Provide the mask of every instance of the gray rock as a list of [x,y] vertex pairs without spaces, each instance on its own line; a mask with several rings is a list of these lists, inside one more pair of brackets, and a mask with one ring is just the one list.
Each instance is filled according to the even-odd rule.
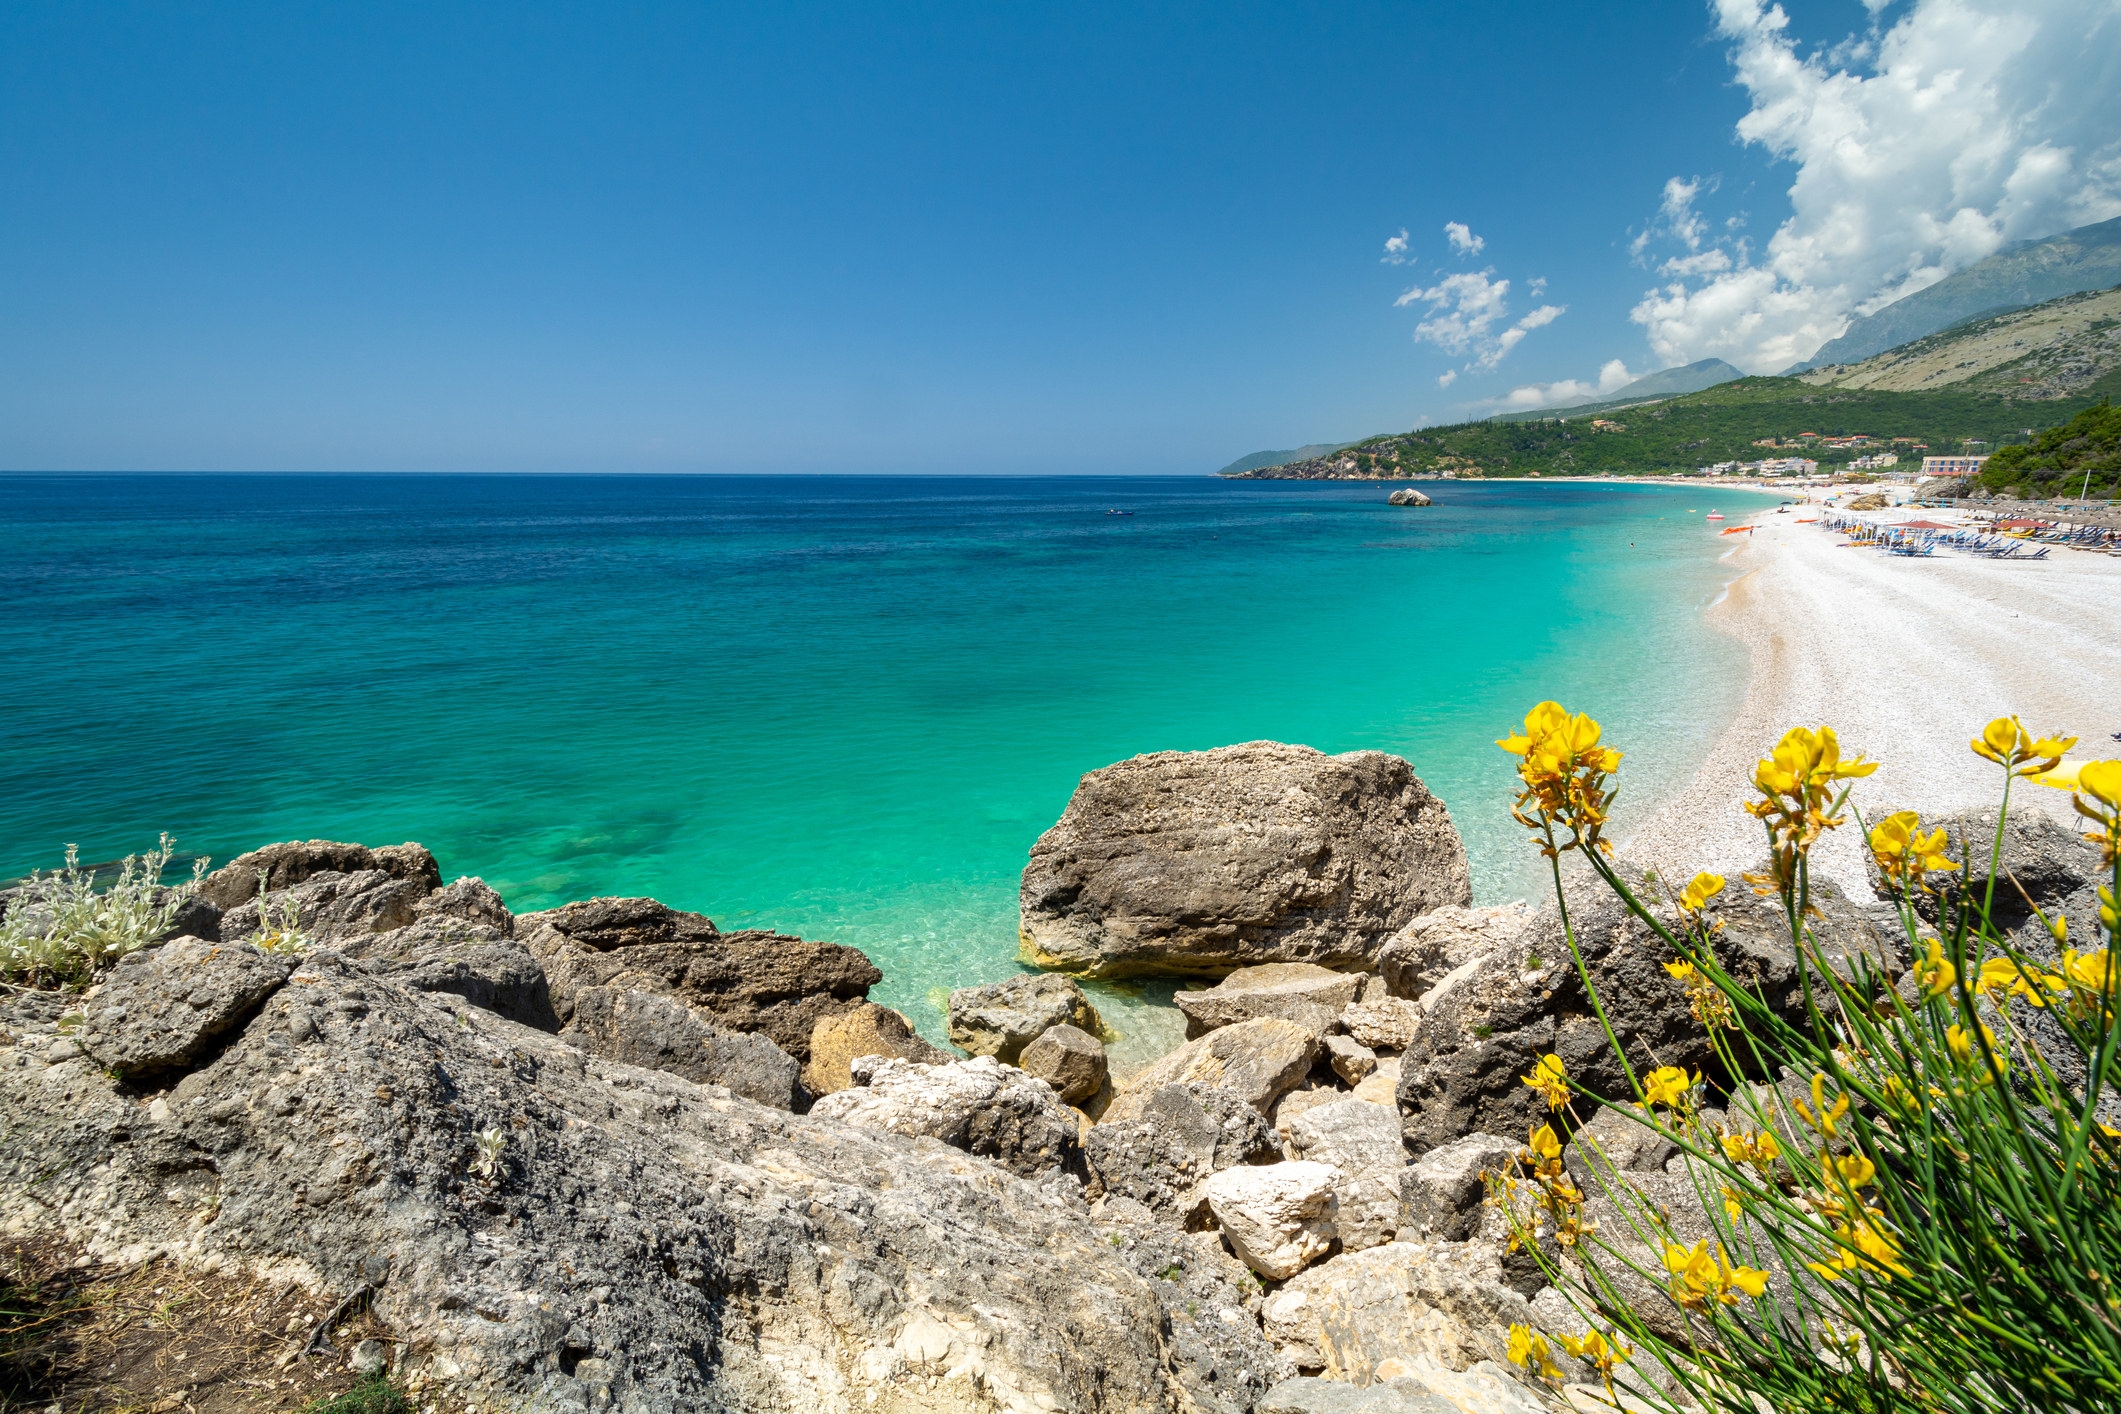
[[1643,1124],[1627,1117],[1615,1104],[1601,1105],[1587,1122],[1573,1134],[1564,1151],[1564,1165],[1577,1187],[1586,1193],[1602,1191],[1614,1173],[1622,1172],[1662,1172],[1667,1162],[1678,1152],[1677,1146]]
[[1022,1176],[1033,1177],[1076,1166],[1080,1150],[1078,1120],[1047,1086],[987,1056],[937,1066],[884,1057],[861,1057],[852,1064],[857,1086],[825,1096],[813,1103],[811,1114],[866,1128],[931,1138],[999,1163]]
[[237,856],[202,880],[198,895],[225,912],[257,896],[259,870],[269,871],[271,889],[296,886],[321,873],[351,874],[375,870],[416,885],[420,897],[441,887],[440,871],[431,853],[415,842],[376,849],[356,844],[321,840],[279,842]]
[[1226,1250],[1217,1231],[1180,1232],[1130,1207],[1125,1200],[1107,1200],[1098,1215],[1122,1260],[1149,1283],[1164,1307],[1180,1385],[1194,1408],[1205,1414],[1248,1414],[1268,1389],[1293,1371],[1277,1349],[1265,1339],[1255,1312],[1260,1300],[1257,1277]]
[[697,1083],[720,1085],[743,1097],[780,1110],[800,1110],[809,1100],[799,1081],[800,1065],[763,1034],[734,1032],[666,995],[604,988],[578,989],[574,1014],[560,1036],[594,1055],[672,1073]]
[[1343,1009],[1339,1021],[1346,1033],[1366,1047],[1402,1051],[1411,1044],[1425,1013],[1418,1003],[1384,994],[1371,1000],[1356,1002]]
[[1303,1080],[1321,1051],[1317,1035],[1299,1024],[1270,1017],[1224,1027],[1188,1043],[1142,1070],[1119,1092],[1105,1114],[1109,1121],[1138,1119],[1148,1098],[1168,1083],[1191,1081],[1223,1087],[1236,1092],[1264,1116],[1282,1095]]
[[1024,1049],[1018,1061],[1025,1073],[1049,1083],[1064,1103],[1078,1106],[1095,1095],[1105,1086],[1109,1066],[1102,1043],[1094,1036],[1076,1026],[1063,1024],[1046,1030]]
[[1327,1164],[1341,1173],[1336,1185],[1338,1235],[1344,1250],[1360,1250],[1388,1242],[1401,1226],[1401,1175],[1407,1163],[1395,1111],[1353,1097],[1309,1109],[1292,1120],[1289,1131],[1291,1143],[1302,1159]]
[[1298,1161],[1223,1169],[1205,1179],[1200,1189],[1234,1254],[1268,1280],[1286,1279],[1330,1252],[1338,1239],[1336,1193],[1339,1171],[1322,1163]]
[[1264,1017],[1274,1017],[1299,1022],[1321,1035],[1335,1026],[1343,1009],[1355,999],[1363,977],[1305,963],[1274,963],[1236,969],[1214,987],[1195,991],[1175,991],[1172,1001],[1187,1018],[1187,1037],[1194,1040],[1217,1028]]
[[1404,488],[1392,492],[1388,498],[1388,504],[1395,506],[1428,506],[1434,503],[1430,498],[1418,490],[1411,488]]
[[948,1031],[951,1042],[973,1055],[991,1055],[1006,1063],[1015,1063],[1025,1047],[1052,1026],[1072,1025],[1094,1036],[1103,1030],[1102,1022],[1075,979],[1051,973],[1032,973],[977,987],[958,989],[949,994]]
[[1035,843],[1021,883],[1021,940],[1025,958],[1038,966],[1108,977],[1148,974],[1221,975],[1237,967],[1285,960],[1364,970],[1383,941],[1424,910],[1470,900],[1465,852],[1443,805],[1399,758],[1372,751],[1330,756],[1302,746],[1255,742],[1203,752],[1163,752],[1138,757],[1085,775],[1059,822]]
[[1524,1146],[1501,1137],[1477,1133],[1429,1150],[1401,1174],[1399,1232],[1406,1238],[1463,1242],[1474,1236],[1482,1224],[1486,1188],[1484,1174],[1515,1171],[1515,1156]]
[[1313,1084],[1287,1092],[1269,1108],[1269,1117],[1276,1131],[1286,1138],[1295,1119],[1313,1108],[1338,1102],[1351,1097],[1349,1092],[1331,1084]]
[[[1472,1132],[1519,1136],[1546,1119],[1544,1102],[1520,1080],[1545,1053],[1558,1054],[1572,1079],[1598,1098],[1625,1097],[1629,1086],[1575,970],[1555,912],[1546,910],[1506,948],[1476,963],[1429,1012],[1412,1047],[1403,1055],[1397,1097],[1409,1149],[1416,1156]],[[1706,1032],[1693,1016],[1684,988],[1662,968],[1672,954],[1597,881],[1571,878],[1568,901],[1578,944],[1616,1034],[1632,1055],[1655,1055],[1662,1063],[1694,1069],[1716,1064]],[[1724,966],[1744,983],[1761,987],[1770,1004],[1793,1021],[1803,1016],[1803,986],[1780,911],[1745,890],[1726,889],[1715,946]],[[1823,952],[1839,970],[1858,952],[1898,965],[1898,926],[1888,906],[1855,904],[1829,882],[1815,877],[1812,898],[1821,915],[1813,924]]]
[[104,1068],[131,1079],[153,1075],[187,1065],[205,1053],[214,1042],[241,1023],[284,982],[294,965],[292,956],[271,954],[246,944],[214,944],[198,938],[184,937],[127,954],[112,968],[94,999],[84,1006],[85,1024],[77,1039],[79,1047]]
[[335,944],[335,950],[358,961],[365,972],[414,990],[458,995],[470,1004],[544,1031],[557,1032],[561,1025],[553,1011],[544,971],[524,947],[488,926],[445,915],[426,915],[406,927],[378,934],[359,935]]
[[[174,1088],[144,1097],[79,1058],[52,1065],[24,1050],[11,1019],[0,1042],[0,1109],[11,1127],[0,1168],[1,1220],[23,1239],[73,1242],[94,1260],[133,1261],[149,1255],[237,1271],[300,1270],[329,1293],[372,1287],[374,1316],[394,1333],[403,1381],[435,1381],[433,1397],[455,1406],[661,1414],[680,1409],[817,1409],[822,1388],[858,1408],[970,1411],[1013,1406],[1097,1412],[1157,1408],[1181,1380],[1164,1302],[1062,1186],[1029,1184],[988,1162],[931,1142],[773,1110],[674,1076],[605,1060],[472,1007],[452,1010],[318,952]],[[497,1133],[501,1147],[490,1176],[476,1165],[479,1133]]]
[[360,1341],[349,1355],[348,1366],[357,1375],[365,1377],[379,1374],[387,1367],[387,1349],[382,1341],[373,1338]]
[[1496,907],[1473,907],[1450,905],[1422,914],[1384,943],[1377,958],[1378,971],[1393,996],[1409,1000],[1421,997],[1448,974],[1470,962],[1495,953],[1516,940],[1534,917],[1534,911],[1520,903]]
[[1342,1252],[1304,1271],[1268,1298],[1261,1309],[1266,1332],[1301,1368],[1318,1370],[1328,1379],[1359,1384],[1406,1374],[1435,1389],[1440,1385],[1461,1409],[1507,1409],[1508,1391],[1525,1392],[1504,1374],[1505,1387],[1489,1394],[1498,1401],[1461,1404],[1449,1373],[1470,1373],[1484,1362],[1506,1360],[1509,1324],[1529,1321],[1528,1301],[1501,1281],[1498,1244],[1401,1241],[1357,1252]]
[[1255,1406],[1258,1414],[1464,1414],[1458,1408],[1413,1379],[1401,1379],[1365,1386],[1301,1375],[1277,1385]]
[[1378,1059],[1374,1051],[1349,1036],[1334,1034],[1323,1037],[1323,1042],[1331,1069],[1350,1087],[1357,1085],[1377,1069]]
[[703,915],[681,912],[648,898],[599,898],[516,918],[516,934],[546,970],[555,1011],[564,1022],[571,1014],[574,992],[584,986],[666,993],[737,1031],[762,1032],[800,1062],[809,1062],[812,1033],[820,1017],[843,1014],[860,1006],[882,974],[858,949],[763,931],[722,932]]
[[[300,934],[312,946],[351,942],[367,935],[400,929],[416,921],[415,905],[427,895],[422,882],[400,878],[381,870],[369,869],[351,873],[315,872],[291,887],[275,887],[264,897],[276,926],[287,908],[292,907]],[[241,940],[258,934],[264,926],[260,900],[255,897],[226,909],[221,920],[222,937],[227,940]]]
[[902,1014],[865,1000],[846,1011],[819,1017],[812,1032],[808,1062],[803,1071],[803,1084],[812,1095],[831,1094],[855,1086],[851,1063],[864,1056],[895,1057],[924,1064],[949,1064],[956,1058],[920,1037]]
[[1211,1173],[1240,1165],[1272,1161],[1281,1155],[1267,1121],[1240,1095],[1211,1085],[1174,1082],[1149,1096],[1138,1119],[1095,1124],[1083,1139],[1087,1169],[1104,1194],[1133,1200],[1164,1220],[1186,1222],[1195,1217],[1200,1207],[1199,1185]]
[[503,937],[513,937],[515,920],[498,893],[475,876],[464,876],[416,902],[413,907],[414,917],[440,916],[485,925]]

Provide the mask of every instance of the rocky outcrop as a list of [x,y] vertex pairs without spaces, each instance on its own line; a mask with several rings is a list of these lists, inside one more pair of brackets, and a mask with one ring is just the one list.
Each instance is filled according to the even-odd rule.
[[1156,974],[1220,976],[1243,965],[1297,961],[1358,970],[1368,968],[1383,942],[1429,908],[1470,902],[1465,852],[1447,812],[1402,759],[1375,751],[1329,756],[1306,747],[1257,741],[1203,752],[1164,752],[1141,756],[1085,775],[1059,822],[1035,843],[1021,883],[1021,941],[1026,958],[1039,966],[1103,977]]
[[1062,1186],[1035,1186],[986,1161],[930,1141],[761,1107],[718,1088],[604,1059],[441,994],[410,992],[326,951],[314,954],[184,1071],[143,1089],[115,1079],[60,1036],[38,997],[0,1000],[0,1104],[11,1134],[0,1154],[0,1190],[40,1195],[3,1211],[10,1233],[77,1243],[89,1256],[130,1263],[159,1253],[362,1298],[389,1329],[399,1379],[446,1382],[451,1401],[535,1411],[601,1409],[633,1414],[679,1409],[940,1411],[1161,1410],[1184,1392],[1170,1307]]
[[189,936],[128,954],[111,970],[94,1000],[84,1007],[85,1025],[77,1044],[107,1070],[136,1079],[178,1069],[197,1059],[224,1034],[244,1021],[265,998],[278,989],[294,965],[292,956],[267,953],[247,944],[219,945]]
[[1338,1237],[1336,1195],[1340,1171],[1324,1164],[1299,1161],[1271,1165],[1228,1168],[1207,1177],[1200,1189],[1233,1252],[1259,1275],[1275,1280],[1288,1278],[1330,1251]]
[[1341,1011],[1355,1000],[1363,979],[1360,975],[1338,972],[1309,963],[1274,963],[1236,969],[1210,989],[1174,992],[1173,1003],[1187,1018],[1187,1038],[1195,1039],[1219,1027],[1268,1016],[1297,1022],[1322,1035],[1337,1025]]
[[813,1027],[808,1062],[801,1073],[804,1085],[812,1095],[825,1095],[848,1089],[856,1084],[851,1068],[854,1061],[865,1056],[895,1057],[923,1064],[946,1065],[955,1058],[921,1038],[902,1014],[865,1000],[848,1011],[821,1017]]
[[202,880],[197,895],[225,912],[257,896],[260,871],[268,873],[270,887],[276,890],[298,885],[321,873],[355,874],[373,871],[415,885],[414,896],[423,896],[441,887],[441,872],[432,854],[416,842],[374,849],[358,844],[319,840],[278,842],[237,856]]
[[948,1032],[951,1042],[972,1055],[991,1055],[1006,1063],[1015,1063],[1025,1047],[1047,1030],[1060,1025],[1074,1026],[1094,1036],[1103,1031],[1103,1023],[1074,978],[1048,973],[1032,973],[985,985],[952,991],[948,1005]]
[[452,993],[481,1008],[544,1031],[558,1031],[561,1025],[552,1007],[544,971],[524,947],[485,923],[468,923],[450,914],[428,913],[406,927],[382,933],[359,935],[335,944],[337,952],[359,961],[364,971],[413,990]]
[[1193,1082],[1163,1085],[1146,1099],[1136,1120],[1103,1122],[1090,1129],[1083,1142],[1088,1170],[1103,1196],[1131,1199],[1159,1217],[1189,1226],[1201,1209],[1200,1184],[1211,1174],[1231,1167],[1272,1161],[1282,1156],[1272,1128],[1242,1096],[1220,1087]]
[[863,1002],[882,974],[858,949],[763,931],[722,932],[703,915],[677,911],[648,898],[599,898],[516,918],[516,934],[546,971],[555,1011],[563,1022],[572,1016],[575,991],[588,986],[665,993],[736,1031],[761,1032],[801,1063],[809,1061],[811,1036],[819,1018],[848,1012]]
[[999,1163],[1027,1178],[1075,1165],[1079,1151],[1078,1122],[1047,1085],[987,1056],[935,1066],[885,1057],[861,1057],[852,1064],[855,1086],[820,1098],[811,1109],[813,1115],[862,1127],[930,1138]]
[[277,931],[290,915],[304,940],[311,945],[333,945],[403,928],[416,921],[415,908],[428,894],[424,880],[401,878],[376,868],[352,872],[320,871],[287,888],[276,885],[262,900],[256,896],[227,909],[219,922],[222,939],[232,941],[253,937],[269,926]]
[[1433,505],[1432,499],[1423,493],[1413,488],[1405,488],[1392,492],[1388,498],[1388,504],[1395,506],[1410,506],[1423,507]]
[[1264,1116],[1281,1096],[1302,1080],[1320,1053],[1318,1036],[1300,1024],[1271,1017],[1221,1028],[1170,1053],[1136,1075],[1114,1099],[1104,1118],[1114,1122],[1141,1119],[1148,1099],[1167,1084],[1193,1082],[1222,1087],[1237,1094]]
[[560,1037],[594,1055],[667,1072],[698,1083],[719,1085],[745,1098],[783,1110],[800,1110],[809,1100],[799,1080],[800,1065],[764,1035],[730,1030],[666,995],[608,988],[578,989],[572,1016]]
[[1250,1414],[1266,1391],[1293,1372],[1288,1363],[1263,1334],[1257,1314],[1261,1299],[1256,1276],[1228,1252],[1217,1231],[1182,1232],[1118,1197],[1109,1196],[1095,1206],[1096,1218],[1119,1259],[1148,1283],[1165,1310],[1177,1382],[1190,1402],[1177,1405],[1207,1414]]
[[417,901],[412,907],[415,918],[446,918],[483,926],[503,937],[514,937],[515,918],[497,892],[476,876],[464,876]]
[[1047,1029],[1022,1050],[1018,1063],[1025,1073],[1050,1084],[1064,1104],[1080,1105],[1097,1095],[1106,1085],[1109,1064],[1102,1044],[1096,1037],[1075,1026],[1065,1024]]

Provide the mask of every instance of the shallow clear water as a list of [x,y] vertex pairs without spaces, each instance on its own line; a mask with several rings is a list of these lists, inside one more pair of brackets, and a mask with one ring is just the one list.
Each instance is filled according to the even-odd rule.
[[[941,993],[1015,971],[1016,881],[1031,842],[1059,815],[1080,773],[1139,752],[1267,739],[1404,754],[1453,810],[1486,902],[1531,893],[1535,861],[1507,816],[1509,761],[1491,742],[1543,696],[1596,712],[1628,754],[1621,818],[1687,774],[1742,694],[1742,652],[1698,619],[1725,579],[1698,489],[1432,484],[1433,508],[1389,508],[1379,486],[1154,478],[299,476],[0,477],[7,667],[0,675],[0,877],[54,862],[68,840],[97,860],[145,846],[162,829],[219,858],[284,837],[426,842],[449,875],[480,874],[521,911],[597,894],[649,894],[733,926],[766,926],[862,946],[887,972],[878,996],[939,1036]],[[1725,512],[1765,501],[1721,492]]]

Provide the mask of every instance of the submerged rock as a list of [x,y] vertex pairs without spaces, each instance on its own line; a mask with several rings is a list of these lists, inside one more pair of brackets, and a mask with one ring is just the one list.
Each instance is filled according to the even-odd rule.
[[1026,958],[1037,965],[1099,977],[1157,974],[1220,976],[1236,968],[1270,961],[1366,969],[1383,942],[1428,908],[1470,902],[1466,854],[1442,802],[1425,788],[1405,760],[1376,751],[1328,755],[1306,747],[1255,741],[1203,752],[1161,752],[1134,758],[1085,775],[1059,822],[1035,843],[1021,883],[1021,941]]

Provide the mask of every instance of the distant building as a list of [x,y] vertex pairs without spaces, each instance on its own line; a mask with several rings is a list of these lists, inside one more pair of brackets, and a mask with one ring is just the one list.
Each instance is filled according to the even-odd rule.
[[1765,459],[1758,464],[1759,473],[1764,476],[1779,475],[1794,475],[1809,476],[1816,473],[1818,466],[1817,460],[1790,457],[1784,458]]
[[1848,464],[1851,470],[1864,470],[1891,467],[1898,463],[1898,455],[1889,452],[1872,454],[1857,457]]
[[1922,472],[1924,476],[1937,477],[1961,477],[1979,474],[1984,463],[1989,459],[1987,455],[1967,455],[1963,456],[1926,456],[1923,460]]

